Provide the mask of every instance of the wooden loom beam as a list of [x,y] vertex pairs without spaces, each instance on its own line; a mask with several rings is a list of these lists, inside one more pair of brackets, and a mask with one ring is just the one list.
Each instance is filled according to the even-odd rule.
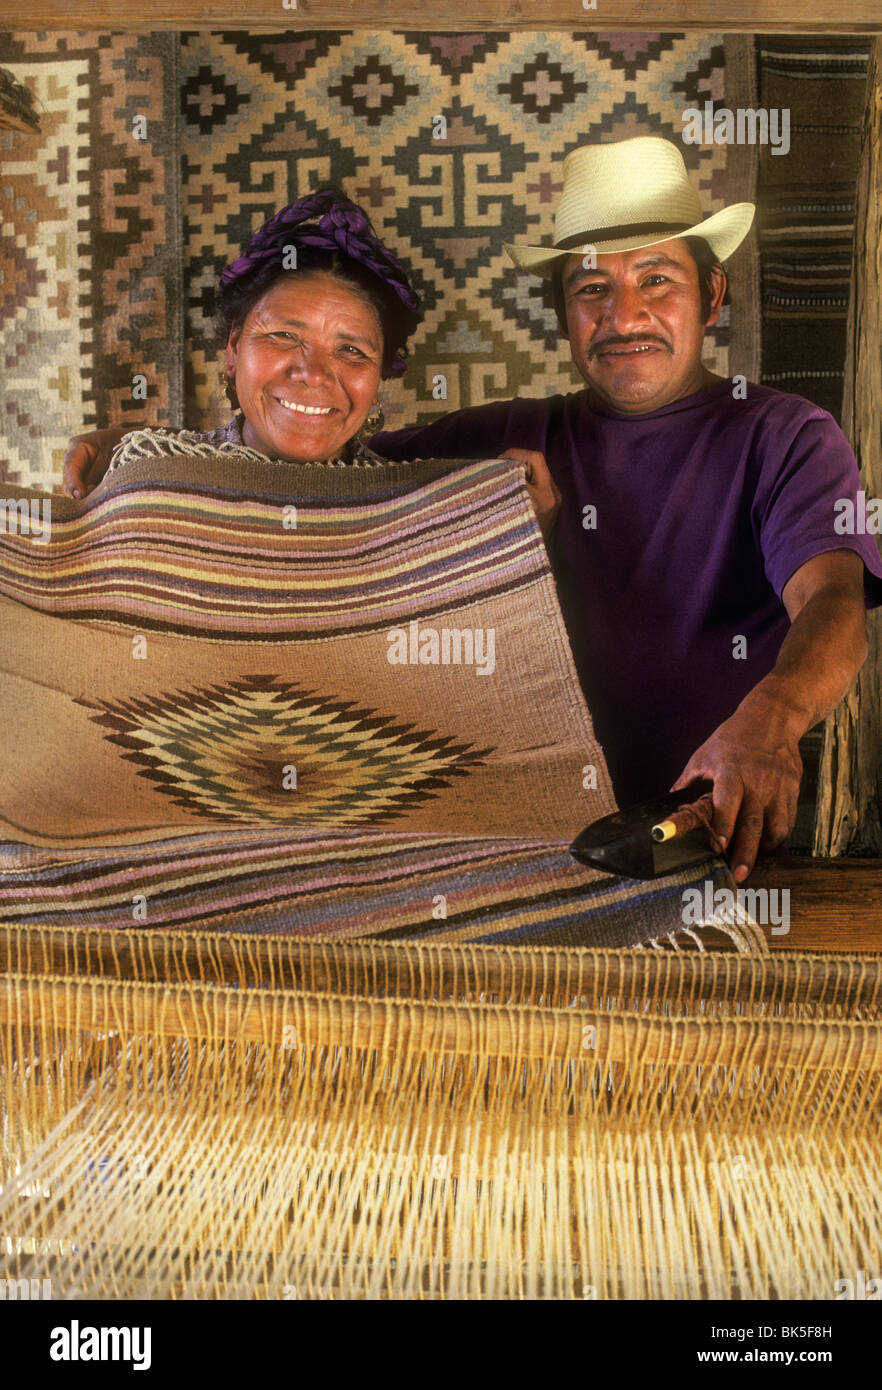
[[706,1003],[738,1000],[742,1007],[787,1003],[877,1011],[882,1005],[882,956],[871,954],[836,956],[794,952],[762,958],[743,958],[732,953],[597,951],[580,948],[561,952],[555,949],[331,940],[168,931],[153,933],[74,927],[34,927],[0,926],[0,972],[33,975],[69,975],[116,981],[255,988],[258,983],[280,990],[436,1000],[484,993],[514,1002],[540,999],[544,1006],[585,996],[662,998],[678,1006],[697,997]]
[[246,30],[252,33],[295,29],[308,31],[358,29],[476,33],[499,30],[680,31],[684,28],[716,32],[779,33],[876,33],[882,29],[878,0],[692,0],[686,16],[680,0],[596,0],[590,9],[577,0],[482,0],[478,5],[461,0],[436,0],[429,8],[419,0],[279,0],[242,0],[237,6],[225,6],[206,0],[158,0],[146,14],[122,0],[35,0],[23,11],[20,0],[0,0],[0,23],[9,28],[100,30]]
[[[515,1005],[460,1005],[280,991],[115,982],[76,977],[9,975],[0,980],[0,1026],[90,1034],[96,1037],[191,1038],[213,1042],[225,1040],[288,1048],[287,1037],[297,1038],[291,1046],[368,1049],[413,1054],[451,1054],[485,1059],[509,1057],[542,1061],[620,1062],[626,1064],[725,1067],[746,1065],[762,1055],[774,1067],[794,1070],[882,1072],[882,1023],[766,1019],[667,1018],[659,1015],[612,1013],[581,1008],[568,1010]],[[595,1030],[590,1046],[585,1045],[586,1027]]]

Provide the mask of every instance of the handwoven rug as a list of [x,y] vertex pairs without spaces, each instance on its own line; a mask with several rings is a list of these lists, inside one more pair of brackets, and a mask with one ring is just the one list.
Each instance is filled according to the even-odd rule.
[[760,104],[767,109],[787,109],[790,114],[790,150],[785,157],[772,155],[767,146],[760,149],[757,226],[762,282],[762,381],[776,389],[796,393],[820,405],[840,420],[857,174],[866,85],[868,43],[862,36],[763,35],[756,41]]
[[[790,112],[790,149],[786,156],[773,156],[767,147],[760,149],[757,191],[758,207],[756,223],[762,288],[762,383],[813,401],[841,421],[857,176],[868,59],[867,40],[861,36],[763,35],[757,39],[758,85],[762,108]],[[799,744],[804,769],[797,822],[789,838],[790,849],[809,854],[813,849],[823,729],[809,730]]]
[[[101,487],[84,502],[55,499],[45,534],[0,534],[0,710],[14,736],[0,770],[0,825],[3,837],[0,913],[8,921],[152,927],[207,925],[227,929],[629,946],[687,930],[683,894],[692,885],[735,887],[721,860],[649,884],[618,880],[575,864],[567,846],[584,825],[615,808],[608,772],[577,682],[545,549],[519,464],[298,465],[272,462],[248,449],[212,448],[154,432],[129,436]],[[738,944],[764,949],[758,929],[731,927]]]
[[[299,32],[251,35],[240,31],[184,34],[181,47],[184,240],[187,284],[187,423],[202,429],[216,426],[222,409],[211,295],[219,271],[267,216],[291,200],[332,181],[365,207],[382,236],[411,268],[427,313],[411,345],[407,376],[381,392],[388,428],[429,421],[440,413],[518,394],[541,396],[582,387],[541,281],[515,273],[502,242],[550,240],[565,155],[584,143],[655,134],[678,143],[707,213],[755,196],[757,146],[683,143],[683,110],[709,102],[734,108],[756,106],[754,40],[745,34],[543,31],[503,33]],[[704,359],[715,373],[759,372],[759,290],[755,238],[750,237],[729,261],[732,301],[705,338]]]
[[178,119],[178,37],[171,34],[0,33],[0,63],[33,92],[41,129],[0,133],[0,364],[4,386],[0,419],[0,479],[45,489],[60,480],[63,452],[71,435],[110,422],[178,423],[182,416],[182,272]]
[[[503,249],[504,240],[543,240],[550,235],[565,154],[583,142],[653,134],[678,141],[708,213],[755,195],[757,148],[749,145],[682,144],[683,110],[711,101],[734,108],[756,106],[753,39],[725,34],[538,32],[452,34],[295,32],[288,33],[96,34],[0,34],[0,62],[36,94],[41,131],[0,134],[3,174],[0,256],[0,360],[5,375],[5,414],[0,415],[0,479],[45,488],[60,480],[63,449],[70,435],[106,423],[218,425],[223,398],[214,334],[213,293],[219,271],[269,214],[309,190],[334,181],[367,209],[382,237],[409,263],[426,308],[425,321],[413,342],[407,377],[382,390],[387,426],[405,425],[487,399],[573,390],[581,385],[541,282],[516,274]],[[733,298],[705,340],[705,361],[714,372],[758,376],[759,285],[754,237],[729,261]]]

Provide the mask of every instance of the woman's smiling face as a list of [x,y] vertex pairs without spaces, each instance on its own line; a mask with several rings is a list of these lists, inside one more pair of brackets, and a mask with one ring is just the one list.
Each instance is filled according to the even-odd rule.
[[235,378],[235,389],[245,419],[243,442],[270,456],[293,462],[321,461],[335,457],[362,426],[376,399],[383,359],[383,332],[374,306],[329,271],[305,271],[277,280],[249,311],[242,325],[230,331],[226,354],[226,373]]

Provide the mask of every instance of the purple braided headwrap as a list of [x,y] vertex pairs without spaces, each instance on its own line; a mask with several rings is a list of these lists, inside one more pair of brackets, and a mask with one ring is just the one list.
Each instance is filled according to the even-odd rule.
[[[330,189],[304,196],[269,218],[254,235],[243,253],[221,272],[220,281],[222,287],[249,276],[260,266],[270,260],[278,260],[281,248],[287,244],[338,252],[366,267],[390,289],[413,318],[408,334],[416,328],[420,318],[419,302],[403,266],[373,233],[369,220],[361,208],[336,190]],[[395,358],[388,367],[386,375],[399,376],[406,370],[402,358]]]

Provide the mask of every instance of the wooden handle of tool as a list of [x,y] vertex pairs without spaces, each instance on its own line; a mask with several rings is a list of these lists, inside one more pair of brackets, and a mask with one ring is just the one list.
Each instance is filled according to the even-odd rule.
[[660,843],[687,833],[703,825],[709,828],[713,817],[713,803],[712,792],[707,792],[696,801],[682,805],[662,822],[652,828],[652,837]]

